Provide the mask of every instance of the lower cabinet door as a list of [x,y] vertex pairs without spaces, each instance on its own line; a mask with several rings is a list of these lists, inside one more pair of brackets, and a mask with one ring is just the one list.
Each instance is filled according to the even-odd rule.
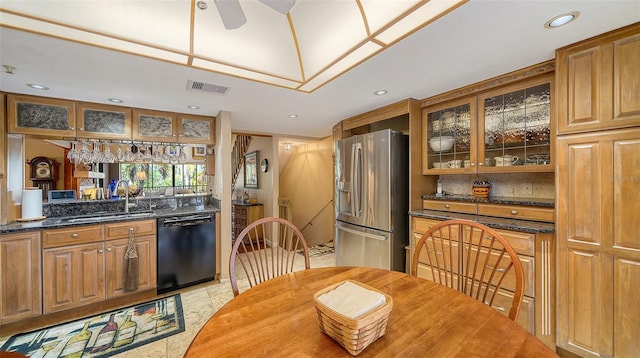
[[26,232],[22,233],[5,235],[0,236],[0,325],[36,316],[41,313],[41,303],[40,236],[40,232]]
[[104,242],[91,244],[79,245],[43,250],[43,265],[44,313],[50,313],[105,300],[105,273]]
[[156,263],[157,259],[156,250],[156,239],[155,235],[135,237],[135,246],[138,257],[137,270],[131,274],[137,278],[138,287],[137,290],[129,292],[125,291],[125,283],[128,272],[127,263],[125,260],[125,255],[127,251],[129,240],[125,239],[114,240],[106,242],[106,294],[107,298],[111,298],[121,296],[135,292],[148,290],[156,288]]

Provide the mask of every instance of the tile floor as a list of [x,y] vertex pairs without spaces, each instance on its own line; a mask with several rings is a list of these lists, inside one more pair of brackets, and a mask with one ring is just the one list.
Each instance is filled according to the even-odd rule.
[[[114,356],[118,358],[140,358],[144,357],[163,358],[174,358],[183,357],[184,353],[199,330],[212,315],[227,302],[233,298],[231,287],[228,279],[224,279],[219,283],[204,284],[180,290],[186,327],[184,332],[137,348]],[[335,266],[335,253],[310,258],[312,268],[320,267]],[[296,260],[295,267],[299,269],[304,269],[304,260]],[[6,341],[11,337],[0,337],[0,346]]]

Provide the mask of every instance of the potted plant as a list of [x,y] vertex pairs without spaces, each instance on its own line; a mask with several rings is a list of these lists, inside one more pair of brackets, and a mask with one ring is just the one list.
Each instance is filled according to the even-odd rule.
[[490,194],[491,188],[491,183],[489,180],[483,179],[479,179],[474,181],[472,191],[474,196],[480,198],[488,198]]

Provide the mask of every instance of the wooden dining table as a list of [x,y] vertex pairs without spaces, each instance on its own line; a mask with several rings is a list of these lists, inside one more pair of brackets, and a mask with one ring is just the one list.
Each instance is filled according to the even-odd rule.
[[313,295],[317,291],[346,279],[356,280],[384,292],[392,297],[393,307],[388,319],[386,334],[363,350],[357,357],[531,357],[558,357],[552,350],[525,329],[490,307],[448,287],[403,273],[381,269],[360,267],[327,267],[299,271],[269,280],[251,288],[232,299],[208,320],[193,340],[185,354],[187,358],[202,357],[350,357],[349,353],[331,338],[320,331]]

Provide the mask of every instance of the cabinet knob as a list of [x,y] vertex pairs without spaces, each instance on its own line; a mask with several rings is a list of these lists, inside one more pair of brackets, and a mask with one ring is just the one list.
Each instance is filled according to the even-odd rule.
[[484,166],[484,163],[481,162],[477,164],[480,166]]
[[112,250],[112,248],[107,248],[107,252],[111,252]]
[[100,250],[99,248],[98,253],[102,253],[105,251],[101,249]]
[[81,127],[77,130],[82,131],[84,131],[84,129],[85,128]]
[[475,166],[475,163],[471,163],[471,165],[470,163],[471,167]]
[[72,239],[73,237],[74,239],[79,237],[80,236],[76,233],[72,233],[71,235]]
[[450,208],[450,205],[449,204],[445,204],[445,208],[448,208],[446,209]]
[[511,210],[511,214],[513,215],[517,215],[518,213],[518,211],[516,210]]

